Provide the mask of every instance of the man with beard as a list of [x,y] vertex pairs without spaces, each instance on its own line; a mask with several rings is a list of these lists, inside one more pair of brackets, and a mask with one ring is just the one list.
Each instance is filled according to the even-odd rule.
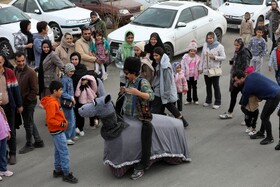
[[[38,86],[38,79],[36,74],[35,71],[26,65],[26,58],[24,53],[22,52],[17,52],[15,55],[15,59],[16,65],[15,74],[17,78],[19,85],[22,100],[23,104],[23,110],[22,114],[23,118],[24,126],[26,133],[26,143],[23,148],[19,149],[19,154],[24,154],[31,151],[35,148],[39,148],[44,147],[44,143],[41,138],[34,122],[34,110],[36,106],[37,102]],[[34,137],[35,141],[33,145],[32,143],[32,137]]]

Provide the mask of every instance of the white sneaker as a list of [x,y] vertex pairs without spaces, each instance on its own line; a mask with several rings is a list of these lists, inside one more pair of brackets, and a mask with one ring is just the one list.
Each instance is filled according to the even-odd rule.
[[225,113],[218,116],[222,119],[231,119],[233,117],[231,113],[225,112]]
[[206,103],[205,104],[204,102],[203,107],[207,107],[211,104]]
[[106,80],[108,78],[108,74],[106,72],[102,77],[103,80]]
[[73,140],[69,139],[67,141],[67,145],[74,145],[75,143]]
[[79,135],[82,136],[84,136],[85,135],[84,131],[80,131]]
[[78,136],[74,136],[72,139],[74,141],[76,141],[80,138]]
[[2,177],[0,175],[0,181],[2,181]]
[[246,124],[245,121],[242,121],[241,124],[243,126],[247,125]]
[[94,126],[98,127],[99,123],[99,120],[98,119],[94,119]]
[[220,107],[220,105],[213,105],[212,108],[215,109],[219,109]]
[[9,177],[13,175],[13,172],[8,170],[6,171],[0,171],[0,176],[4,176]]
[[249,127],[247,127],[245,131],[245,133],[250,133],[251,132],[251,128]]
[[187,101],[183,104],[186,105],[190,104],[191,103]]
[[256,130],[253,130],[247,134],[250,136],[254,135],[258,132]]
[[199,105],[199,102],[197,101],[194,102],[196,103],[194,104]]
[[79,128],[76,128],[75,130],[78,135],[80,132]]

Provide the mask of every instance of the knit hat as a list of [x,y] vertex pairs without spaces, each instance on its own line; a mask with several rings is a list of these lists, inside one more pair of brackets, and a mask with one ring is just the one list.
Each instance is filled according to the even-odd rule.
[[71,63],[67,63],[64,67],[64,73],[69,73],[67,72],[75,71],[75,68],[73,64]]
[[172,65],[173,69],[173,72],[176,73],[176,70],[179,65],[181,65],[181,62],[177,61],[175,63],[174,61]]
[[141,67],[141,62],[139,58],[135,57],[128,57],[127,59],[126,57],[126,61],[125,59],[123,70],[127,70],[130,73],[137,73],[137,75],[140,71]]
[[197,41],[196,40],[192,40],[188,46],[187,49],[187,51],[192,50],[196,50],[197,52]]
[[244,73],[248,75],[254,72],[254,67],[252,66],[247,67],[244,71]]
[[144,52],[145,44],[145,42],[143,41],[137,43],[133,46],[140,48],[139,49]]

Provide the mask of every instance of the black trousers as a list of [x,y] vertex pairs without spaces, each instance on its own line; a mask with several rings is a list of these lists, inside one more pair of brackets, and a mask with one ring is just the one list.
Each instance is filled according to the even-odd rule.
[[189,102],[191,102],[193,100],[194,102],[198,101],[197,90],[197,80],[194,80],[194,77],[189,77],[189,80],[187,80],[188,85],[187,100]]
[[241,107],[242,112],[245,114],[245,122],[247,127],[251,127],[255,129],[256,127],[256,123],[258,118],[259,112],[259,110],[258,109],[252,112],[247,110],[245,107]]
[[204,75],[205,82],[206,86],[206,94],[207,92],[206,100],[205,102],[209,104],[213,103],[212,102],[212,85],[214,89],[214,94],[215,100],[214,105],[221,105],[221,94],[220,90],[219,81],[220,77],[219,76],[213,77],[208,77],[208,75]]
[[[79,112],[78,114],[78,109],[83,105],[79,103],[77,103],[76,104],[74,108],[74,112],[76,117],[76,127],[81,131],[83,131],[84,125],[84,121],[85,121],[84,117],[80,116]],[[75,101],[77,102],[77,100]]]
[[172,114],[175,118],[179,118],[181,117],[181,113],[179,111],[176,107],[174,103],[172,103],[162,104],[162,101],[160,97],[156,96],[155,97],[153,101],[152,100],[151,113],[157,114],[161,114],[164,115],[164,111],[166,107]]
[[180,112],[182,111],[182,101],[183,103],[182,99],[183,95],[182,97],[183,94],[181,93],[177,93],[178,98],[177,103],[177,107]]
[[232,113],[236,104],[238,93],[241,92],[242,88],[240,87],[238,87],[232,86],[230,94],[231,98],[230,99],[230,105],[228,111],[230,113]]

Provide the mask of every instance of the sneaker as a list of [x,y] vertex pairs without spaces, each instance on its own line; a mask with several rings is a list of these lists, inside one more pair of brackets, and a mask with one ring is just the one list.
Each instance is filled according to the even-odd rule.
[[16,155],[10,155],[9,160],[8,158],[8,163],[11,165],[15,165],[17,161],[16,160]]
[[251,132],[251,128],[249,127],[247,127],[245,131],[245,133],[250,133]]
[[0,181],[2,181],[3,180],[1,176],[0,177]]
[[185,105],[187,105],[191,103],[191,102],[186,101],[184,104]]
[[108,76],[108,74],[106,72],[104,75],[103,74],[101,79],[103,80],[107,80]]
[[19,150],[19,154],[24,154],[30,152],[34,150],[34,147],[32,146],[28,146],[26,145]]
[[205,104],[204,102],[203,107],[207,107],[211,104],[206,103]]
[[63,177],[63,171],[62,170],[56,171],[58,170],[53,170],[53,176],[54,178]]
[[4,176],[9,177],[13,175],[13,172],[8,170],[6,171],[0,171],[0,176]]
[[255,134],[250,136],[250,139],[261,139],[265,138],[265,135],[259,131],[258,130]]
[[33,147],[38,148],[43,148],[44,146],[44,142],[42,141],[38,141],[36,142],[35,140],[35,144],[34,142]]
[[69,139],[67,141],[67,145],[74,145],[75,143],[73,140]]
[[233,117],[231,113],[225,112],[225,113],[218,116],[222,119],[231,119]]
[[71,183],[78,183],[78,179],[74,177],[72,173],[69,173],[69,174],[65,176],[64,174],[63,177],[63,181]]
[[72,139],[74,141],[76,141],[80,138],[78,136],[74,136]]
[[84,136],[85,135],[84,131],[80,131],[79,135],[82,136]]
[[99,124],[99,120],[98,119],[94,119],[94,126],[98,126]]
[[195,105],[199,105],[199,102],[197,101],[195,101]]
[[79,128],[76,128],[75,130],[77,134],[80,134],[80,132]]
[[274,142],[273,138],[269,138],[267,137],[260,142],[261,145],[265,145],[270,144]]
[[247,134],[250,136],[255,135],[257,133],[256,130],[253,130]]
[[280,139],[277,145],[276,144],[275,150],[280,150]]
[[219,109],[220,107],[220,105],[213,105],[212,108],[215,109]]
[[144,170],[138,170],[134,169],[133,174],[131,176],[132,181],[133,180],[137,180],[138,179],[144,175]]
[[245,120],[244,122],[243,120],[241,123],[241,126],[245,126],[246,124]]

